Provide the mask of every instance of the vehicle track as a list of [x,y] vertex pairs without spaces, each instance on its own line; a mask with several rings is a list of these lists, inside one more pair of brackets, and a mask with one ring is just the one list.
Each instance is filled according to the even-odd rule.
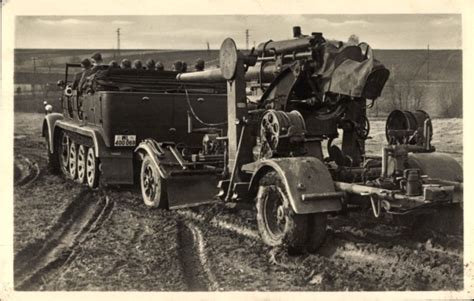
[[15,289],[20,290],[36,290],[51,276],[74,256],[74,248],[87,239],[89,233],[96,231],[111,214],[115,203],[110,201],[108,197],[102,197],[97,200],[96,193],[89,190],[83,190],[72,202],[61,215],[57,221],[50,229],[46,239],[39,240],[32,243],[16,254],[14,260],[14,269]]
[[207,222],[205,223],[214,227],[232,232],[239,235],[244,236],[251,239],[259,240],[260,238],[258,232],[250,228],[243,226],[238,225],[234,223],[226,221],[216,217],[212,217],[209,221],[203,214],[196,213],[190,210],[180,210],[175,212],[179,213],[178,214],[185,218],[193,220],[200,223]]
[[189,291],[213,291],[218,290],[218,285],[214,275],[208,265],[208,259],[205,250],[205,245],[202,233],[196,225],[190,222],[178,221],[178,243],[179,247],[178,252],[182,266],[184,279]]
[[[373,220],[369,217],[361,218],[363,211],[347,215],[329,218],[327,238],[322,247],[314,254],[303,254],[295,257],[288,255],[286,251],[278,248],[263,247],[262,251],[268,255],[266,260],[255,258],[250,253],[235,251],[232,260],[213,258],[212,267],[218,277],[225,277],[221,284],[221,290],[232,290],[239,286],[239,280],[242,286],[257,289],[262,286],[273,289],[284,287],[295,289],[302,288],[320,290],[380,290],[380,281],[388,281],[385,289],[406,290],[459,289],[463,286],[462,277],[463,252],[462,236],[431,232],[405,226],[386,220]],[[209,238],[208,244],[213,254],[217,252],[229,254],[243,245],[258,247],[260,239],[253,223],[249,223],[244,214],[234,214],[209,208],[209,211],[179,210],[178,214],[207,228],[206,233]],[[277,281],[264,280],[267,276],[254,278],[259,268],[285,272],[295,282],[283,285]],[[244,278],[229,283],[227,274],[229,270],[245,274]],[[225,235],[228,247],[218,244],[218,235]],[[231,247],[236,240],[240,241],[235,247]],[[268,262],[276,268],[268,267]]]

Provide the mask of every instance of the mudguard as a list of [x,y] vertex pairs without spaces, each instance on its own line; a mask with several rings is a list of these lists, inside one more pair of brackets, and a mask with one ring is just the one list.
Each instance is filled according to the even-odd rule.
[[439,153],[408,153],[408,165],[412,168],[419,168],[423,174],[427,175],[431,178],[435,178],[450,181],[459,182],[463,182],[463,170],[460,164],[453,158],[445,154]]
[[166,179],[168,178],[168,174],[166,172],[162,167],[158,158],[164,155],[157,142],[152,139],[146,139],[140,143],[135,149],[134,152],[139,155],[141,160],[143,159],[145,154],[148,154],[153,162],[157,168],[162,178]]
[[58,113],[50,113],[46,115],[45,116],[42,128],[42,135],[44,138],[47,131],[49,139],[49,141],[48,142],[50,146],[50,154],[54,153],[54,130],[56,122],[56,121],[61,120],[64,118],[62,114]]
[[461,165],[453,158],[445,154],[439,153],[408,153],[408,165],[412,168],[417,168],[421,170],[422,174],[426,175],[431,178],[460,183],[455,185],[453,200],[460,203],[464,202],[463,193],[463,170]]
[[252,197],[257,194],[260,179],[267,173],[273,170],[277,172],[286,188],[290,204],[295,213],[300,214],[304,214],[324,212],[333,212],[341,210],[341,201],[342,195],[335,191],[334,183],[330,174],[325,165],[318,159],[314,157],[296,157],[292,158],[284,158],[266,159],[258,161],[250,182],[249,190]]

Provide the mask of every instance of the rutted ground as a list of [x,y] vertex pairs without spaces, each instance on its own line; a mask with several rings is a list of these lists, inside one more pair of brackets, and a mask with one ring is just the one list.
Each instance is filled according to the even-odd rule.
[[[256,228],[255,222],[247,217],[253,216],[251,211],[242,211],[237,214],[219,206],[192,209],[195,219],[200,221],[209,246],[208,252],[213,254],[211,266],[215,273],[221,289],[230,290],[237,288],[244,290],[413,290],[462,289],[463,266],[462,237],[458,235],[447,235],[438,232],[427,233],[423,230],[411,231],[406,227],[401,226],[395,221],[387,220],[377,221],[367,213],[353,213],[348,216],[331,217],[329,221],[330,227],[325,244],[318,254],[309,254],[298,256],[289,256],[282,250],[268,248],[252,235],[241,235],[239,228],[243,226],[251,231]],[[224,229],[212,221],[217,219],[228,227]]]
[[[289,256],[284,251],[265,247],[258,237],[254,211],[229,209],[219,205],[205,206],[177,211],[149,210],[142,204],[139,191],[129,187],[90,191],[74,182],[47,173],[44,145],[40,132],[41,115],[18,114],[16,119],[15,138],[15,199],[14,203],[15,231],[15,284],[17,289],[26,290],[139,290],[143,291],[222,290],[451,290],[463,288],[463,255],[461,234],[447,235],[438,231],[426,231],[419,227],[412,231],[403,223],[389,219],[377,220],[366,212],[353,212],[346,216],[330,217],[327,240],[319,253]],[[461,151],[458,145],[453,151]]]
[[51,274],[58,270],[74,256],[75,247],[87,239],[88,235],[99,228],[112,212],[113,207],[113,203],[107,198],[95,201],[93,191],[83,190],[65,210],[50,229],[47,236],[43,239],[37,240],[26,247],[16,254],[14,273],[15,277],[15,284],[18,289],[35,289],[41,286],[41,282],[45,282]]

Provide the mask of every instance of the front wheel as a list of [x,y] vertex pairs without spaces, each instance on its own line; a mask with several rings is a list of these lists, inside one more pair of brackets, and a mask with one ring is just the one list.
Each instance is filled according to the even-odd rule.
[[69,154],[70,148],[70,140],[67,134],[63,131],[62,130],[59,134],[58,145],[58,149],[57,154],[59,162],[59,166],[62,173],[67,177],[69,177],[69,162],[70,152]]
[[[44,135],[46,143],[46,149],[48,157],[48,166],[47,164],[48,169],[52,174],[56,174],[60,173],[60,166],[58,154],[57,147],[51,152],[51,150],[50,137],[48,129],[46,129]],[[57,144],[58,142],[54,143]]]
[[153,207],[163,208],[167,208],[167,203],[165,183],[164,179],[160,175],[157,167],[149,155],[145,155],[145,156],[142,162],[140,176],[140,183],[143,200],[146,206]]
[[257,222],[260,235],[264,243],[270,246],[283,246],[294,252],[314,252],[322,243],[325,237],[326,231],[326,214],[322,213],[310,214],[296,214],[291,207],[286,190],[279,175],[275,172],[269,172],[260,180],[256,203],[257,211]]

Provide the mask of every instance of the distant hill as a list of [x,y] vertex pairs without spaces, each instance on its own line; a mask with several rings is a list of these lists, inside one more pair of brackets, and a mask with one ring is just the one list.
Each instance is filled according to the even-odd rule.
[[[140,59],[144,62],[151,58],[156,61],[160,61],[169,69],[175,60],[184,60],[190,68],[198,57],[205,60],[208,66],[218,64],[218,50],[151,50],[137,49],[121,50],[119,57],[114,49],[108,49],[86,50],[82,49],[15,49],[15,70],[29,72],[33,71],[33,61],[36,65],[37,72],[64,73],[64,63],[79,63],[83,58],[88,57],[94,52],[101,52],[106,63],[113,59],[120,62],[124,57],[130,60]],[[430,50],[428,55],[427,50],[374,50],[374,56],[390,70],[393,76],[401,76],[423,80],[441,80],[462,81],[462,50]]]
[[188,63],[188,66],[192,66],[196,59],[200,58],[205,60],[208,66],[217,64],[219,52],[218,50],[132,50],[121,50],[119,55],[113,50],[108,49],[88,50],[79,49],[77,50],[66,49],[60,50],[34,49],[15,49],[15,70],[20,71],[25,71],[30,72],[34,70],[34,63],[38,72],[64,72],[64,67],[65,63],[78,63],[84,58],[90,57],[96,51],[101,53],[106,64],[113,59],[119,62],[123,59],[126,58],[132,61],[138,59],[144,62],[150,58],[156,61],[161,61],[165,66],[165,68],[170,69],[173,63],[177,60],[182,60]]
[[[458,117],[462,115],[462,50],[394,50],[374,50],[374,57],[385,65],[391,72],[390,78],[380,98],[376,101],[375,106],[367,113],[377,116],[386,114],[395,108],[406,110],[423,109],[435,116]],[[94,50],[74,49],[15,49],[15,85],[40,85],[51,84],[64,77],[64,63],[79,63],[84,57],[90,57],[93,52],[98,51],[102,53],[105,63],[113,59],[119,62],[124,58],[131,60],[139,59],[143,62],[151,58],[164,64],[166,69],[170,69],[174,61],[179,60],[187,62],[190,71],[197,58],[205,59],[207,67],[218,65],[219,50],[146,50],[140,49],[122,50],[118,56],[114,49],[98,49]],[[401,95],[403,96],[403,100],[396,100]],[[29,87],[20,87],[24,89]]]

